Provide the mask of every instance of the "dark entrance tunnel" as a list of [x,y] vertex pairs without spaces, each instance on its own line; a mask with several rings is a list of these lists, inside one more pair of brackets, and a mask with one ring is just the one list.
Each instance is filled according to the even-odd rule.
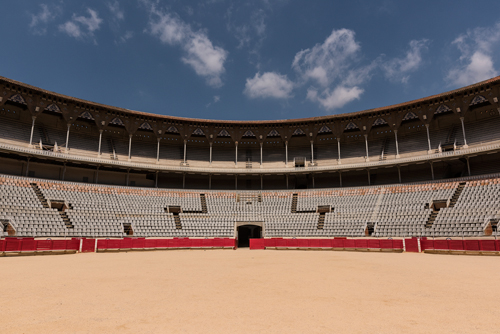
[[261,238],[262,236],[262,228],[261,226],[251,225],[243,225],[238,227],[238,247],[249,247],[249,240],[252,239],[257,238]]

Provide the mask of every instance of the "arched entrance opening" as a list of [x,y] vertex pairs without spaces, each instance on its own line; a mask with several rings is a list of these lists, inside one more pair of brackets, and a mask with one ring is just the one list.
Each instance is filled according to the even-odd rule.
[[243,225],[237,226],[237,239],[238,247],[249,247],[250,239],[253,239],[262,238],[262,226],[250,224],[247,224]]

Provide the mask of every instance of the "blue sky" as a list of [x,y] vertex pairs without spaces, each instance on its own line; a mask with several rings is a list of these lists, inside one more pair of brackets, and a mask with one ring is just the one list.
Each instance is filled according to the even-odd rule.
[[393,1],[389,0],[313,1],[269,0],[240,1],[218,0],[196,1],[164,0],[85,0],[79,1],[45,0],[40,1],[20,0],[4,2],[0,15],[0,27],[2,34],[2,51],[0,55],[0,75],[60,93],[100,103],[157,114],[212,119],[257,120],[301,118],[357,111],[408,101],[457,88],[496,76],[500,73],[500,1]]

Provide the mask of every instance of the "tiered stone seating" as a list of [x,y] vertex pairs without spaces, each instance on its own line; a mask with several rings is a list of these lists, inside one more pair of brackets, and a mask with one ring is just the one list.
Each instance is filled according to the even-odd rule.
[[[263,225],[264,237],[362,237],[370,233],[375,237],[399,237],[416,236],[439,237],[473,237],[484,236],[486,227],[500,219],[500,178],[472,179],[461,182],[432,182],[416,184],[313,190],[247,192],[222,191],[191,191],[95,185],[0,176],[0,219],[13,221],[18,236],[122,237],[127,235],[124,226],[132,226],[134,236],[153,237],[234,237],[237,223]],[[47,202],[64,202],[67,206],[64,212],[71,224],[66,224],[57,210],[43,206],[31,183],[36,183]],[[320,214],[317,209],[324,206],[331,207],[331,212],[325,213],[324,224],[319,228],[318,221]],[[438,202],[446,206],[439,210],[435,219],[431,221],[432,205]],[[179,215],[169,212],[169,207],[180,207]],[[291,208],[296,196],[296,208]]]

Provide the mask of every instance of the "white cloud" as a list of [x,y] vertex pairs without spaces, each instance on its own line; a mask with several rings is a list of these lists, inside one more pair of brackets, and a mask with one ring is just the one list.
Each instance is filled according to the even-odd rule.
[[208,103],[207,105],[206,103],[206,106],[207,108],[211,106],[211,105],[216,103],[220,101],[220,96],[216,95],[217,96],[213,96],[213,101]]
[[311,80],[315,81],[322,86],[327,86],[347,73],[352,63],[353,59],[361,47],[355,40],[355,35],[354,31],[346,29],[339,30],[333,30],[330,36],[321,44],[316,44],[313,48],[300,51],[295,56],[292,66],[305,80]]
[[77,24],[72,21],[67,21],[67,22],[59,26],[59,30],[64,32],[70,36],[75,38],[79,38],[82,36],[82,32],[80,28]]
[[124,12],[120,7],[119,2],[116,0],[113,2],[108,2],[107,4],[108,8],[111,12],[115,20],[119,21],[124,20],[125,16]]
[[455,66],[449,70],[446,79],[451,85],[463,86],[475,83],[498,75],[498,71],[494,67],[493,55],[499,51],[498,47],[500,43],[500,21],[491,27],[482,27],[469,30],[455,39],[452,44],[456,46],[461,54]]
[[342,107],[348,103],[353,101],[359,99],[364,90],[356,86],[352,87],[347,87],[339,85],[332,90],[328,88],[324,89],[320,94],[317,89],[313,88],[308,89],[307,94],[307,98],[312,101],[318,103],[327,110],[333,110]]
[[421,66],[422,62],[422,52],[427,50],[429,42],[426,38],[421,40],[414,40],[410,41],[410,47],[406,54],[405,58],[395,58],[383,64],[382,63],[382,68],[385,72],[386,77],[391,80],[400,82],[407,83],[409,79],[409,73],[414,72]]
[[46,4],[40,4],[40,11],[36,14],[31,14],[31,21],[29,26],[35,34],[43,35],[46,34],[47,29],[46,27],[47,23],[54,20],[61,12],[61,8],[57,6],[49,6]]
[[[239,43],[237,48],[250,47],[253,41],[256,40],[253,49],[259,48],[262,41],[265,37],[266,27],[265,18],[267,17],[263,9],[254,10],[249,16],[246,7],[247,6],[234,10],[232,5],[227,11],[226,15],[227,21],[226,27],[228,31],[232,33]],[[238,15],[238,17],[234,16]]]
[[257,72],[253,78],[247,78],[244,93],[251,98],[272,98],[285,99],[290,98],[294,86],[293,82],[288,79],[286,75],[281,75],[274,72],[268,72],[261,74]]
[[214,45],[203,30],[193,31],[190,25],[181,20],[178,16],[171,14],[157,8],[155,4],[147,1],[143,1],[149,8],[150,16],[148,32],[154,36],[158,37],[162,43],[170,45],[177,45],[181,46],[185,53],[181,60],[192,67],[197,74],[205,78],[208,85],[215,87],[220,87],[223,85],[221,77],[225,70],[224,65],[228,52],[222,48]]
[[101,24],[103,21],[98,15],[96,11],[90,8],[86,8],[89,15],[88,17],[82,16],[76,16],[76,14],[73,14],[72,19],[68,21],[63,24],[59,25],[59,30],[67,34],[72,37],[77,38],[93,38],[95,31],[99,29]]
[[323,43],[317,44],[313,47],[301,51],[296,54],[292,64],[292,67],[299,76],[302,84],[312,81],[317,87],[309,87],[307,94],[307,98],[311,101],[317,103],[326,110],[331,111],[342,107],[348,103],[359,98],[364,91],[360,86],[365,83],[370,79],[372,71],[378,66],[378,62],[374,61],[368,65],[361,66],[357,66],[358,55],[361,48],[359,43],[355,39],[355,35],[354,31],[347,29],[340,29],[338,30],[333,30]]
[[130,31],[126,31],[124,35],[120,36],[118,42],[115,43],[125,43],[129,40],[134,37],[134,32]]

